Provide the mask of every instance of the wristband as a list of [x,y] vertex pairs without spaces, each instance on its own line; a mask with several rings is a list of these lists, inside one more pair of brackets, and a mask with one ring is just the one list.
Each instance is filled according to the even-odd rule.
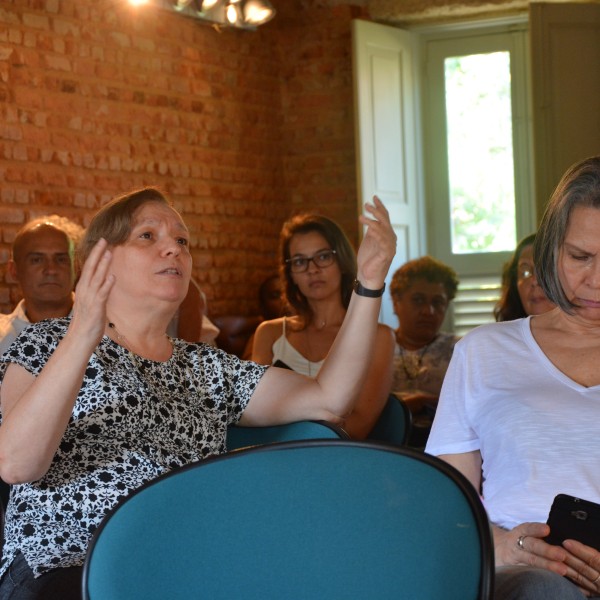
[[385,282],[382,288],[375,290],[366,288],[362,285],[358,279],[355,279],[353,284],[354,292],[358,295],[371,298],[377,298],[382,296],[384,292],[386,287]]

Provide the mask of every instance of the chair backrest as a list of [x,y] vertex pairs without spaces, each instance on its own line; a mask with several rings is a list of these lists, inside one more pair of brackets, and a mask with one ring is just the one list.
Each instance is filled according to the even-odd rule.
[[446,463],[417,451],[373,443],[342,440],[313,440],[260,446],[211,458],[166,474],[134,492],[108,514],[92,538],[83,570],[84,600],[149,600],[207,598],[214,600],[376,599],[464,600],[489,598],[494,570],[490,527],[479,497],[466,479]]
[[394,394],[390,394],[382,412],[371,432],[368,436],[368,440],[380,441],[396,445],[405,445],[409,439],[412,427],[412,416],[407,404]]
[[227,447],[229,451],[254,446],[281,442],[312,439],[348,439],[348,435],[343,429],[325,421],[300,421],[283,425],[262,427],[230,426],[227,432]]
[[218,327],[220,331],[216,338],[217,346],[227,352],[241,357],[248,341],[262,320],[262,317],[255,315],[251,316],[235,315],[225,315],[223,316],[210,317],[214,324]]

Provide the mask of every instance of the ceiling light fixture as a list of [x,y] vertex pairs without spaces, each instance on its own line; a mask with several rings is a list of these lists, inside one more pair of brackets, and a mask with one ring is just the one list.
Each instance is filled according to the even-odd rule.
[[173,9],[186,16],[203,20],[218,26],[228,26],[243,29],[254,30],[259,26],[269,21],[274,17],[276,12],[269,0],[154,0],[155,4]]

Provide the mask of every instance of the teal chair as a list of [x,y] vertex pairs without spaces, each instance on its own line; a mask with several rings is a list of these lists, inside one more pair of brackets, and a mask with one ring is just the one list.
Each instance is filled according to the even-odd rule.
[[465,478],[441,460],[413,450],[374,443],[343,440],[311,440],[259,446],[211,458],[166,474],[135,491],[109,513],[95,533],[88,550],[83,573],[83,596],[85,600],[189,600],[199,598],[214,600],[388,600],[470,600],[490,598],[494,573],[493,549],[489,524],[479,496]]
[[254,446],[280,442],[313,439],[348,439],[348,435],[342,428],[325,421],[300,421],[283,425],[262,427],[230,426],[227,432],[227,447],[229,451]]
[[369,440],[385,442],[394,445],[403,445],[407,444],[412,430],[412,416],[407,404],[400,398],[393,394],[390,394],[381,414],[369,435],[367,436]]

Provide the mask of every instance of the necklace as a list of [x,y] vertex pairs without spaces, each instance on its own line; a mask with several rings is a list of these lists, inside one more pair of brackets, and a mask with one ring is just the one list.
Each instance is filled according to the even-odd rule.
[[400,344],[399,347],[401,360],[403,369],[408,380],[412,382],[427,371],[427,367],[423,366],[424,357],[429,348],[430,344],[428,344],[419,352],[407,352]]
[[[305,330],[306,342],[306,348],[308,356],[306,358],[308,374],[309,377],[314,377],[318,374],[313,372],[313,364],[321,361],[311,361],[309,357],[314,357],[313,346],[311,342],[311,334],[307,326]],[[327,324],[325,320],[322,320],[319,324],[313,323],[314,326],[317,333],[323,332]]]
[[[110,321],[108,323],[108,328],[112,330],[115,334],[116,340],[128,353],[129,358],[136,368],[136,369],[140,370],[141,364],[139,360],[137,355],[131,350],[131,345],[126,337],[122,334],[119,331],[114,323]],[[165,333],[165,338],[170,341],[169,336]]]

